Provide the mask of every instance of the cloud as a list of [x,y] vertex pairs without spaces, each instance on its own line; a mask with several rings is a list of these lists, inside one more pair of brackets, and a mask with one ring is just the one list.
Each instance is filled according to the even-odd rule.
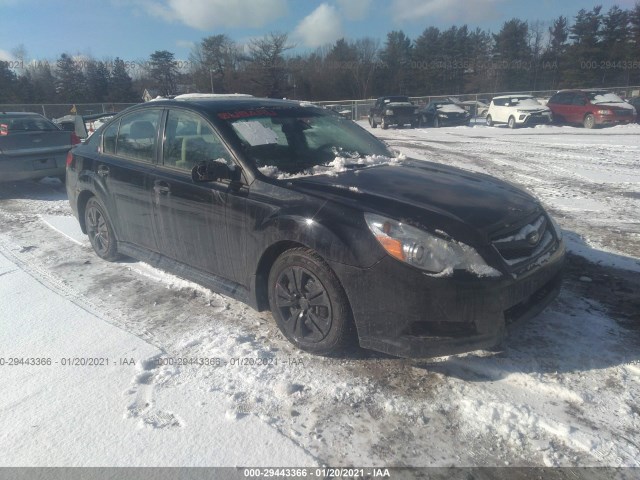
[[505,0],[393,0],[390,8],[395,21],[397,22],[410,21],[419,21],[429,17],[436,17],[447,21],[456,22],[461,22],[480,21],[495,17],[498,13],[495,5]]
[[126,3],[142,7],[148,13],[168,21],[178,21],[196,29],[207,30],[217,27],[247,27],[254,28],[261,27],[285,15],[288,11],[287,0],[151,0],[132,0],[128,2],[121,0],[113,0],[116,5]]
[[14,58],[12,54],[10,52],[0,49],[0,61],[10,61],[14,60]]
[[302,42],[305,46],[312,47],[318,47],[332,43],[344,36],[341,18],[336,8],[325,3],[323,3],[299,23],[293,34],[293,38]]
[[188,48],[190,49],[194,47],[196,42],[184,40],[177,40],[176,42],[176,46],[183,48]]
[[362,20],[368,15],[372,0],[337,0],[337,3],[347,19],[352,20]]

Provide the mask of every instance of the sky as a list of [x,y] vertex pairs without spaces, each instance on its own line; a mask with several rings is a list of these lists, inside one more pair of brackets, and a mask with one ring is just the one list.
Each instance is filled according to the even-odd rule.
[[133,63],[145,60],[156,50],[170,50],[177,60],[188,61],[192,46],[211,34],[226,34],[241,45],[271,32],[287,32],[297,51],[305,52],[334,42],[341,37],[356,39],[367,36],[380,39],[381,45],[389,31],[402,29],[413,40],[428,26],[443,28],[465,24],[497,32],[505,21],[515,17],[523,20],[548,22],[562,14],[572,19],[581,8],[589,9],[598,4],[603,5],[605,11],[615,4],[623,8],[632,8],[635,0],[425,0],[0,0],[0,60],[16,60],[17,47],[21,46],[28,60],[55,60],[61,53],[90,56],[99,59],[112,59],[116,56]]

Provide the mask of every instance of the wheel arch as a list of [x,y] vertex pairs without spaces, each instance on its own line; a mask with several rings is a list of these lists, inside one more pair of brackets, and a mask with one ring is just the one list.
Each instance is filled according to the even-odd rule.
[[256,307],[258,311],[262,311],[269,310],[268,283],[269,274],[274,263],[283,253],[289,250],[297,248],[311,248],[297,241],[289,240],[281,240],[268,247],[263,253],[258,262],[254,279],[254,294]]
[[87,234],[86,224],[85,219],[85,214],[86,206],[90,198],[95,197],[95,195],[92,191],[88,190],[84,190],[78,195],[77,204],[78,219],[80,224],[81,229],[83,234]]

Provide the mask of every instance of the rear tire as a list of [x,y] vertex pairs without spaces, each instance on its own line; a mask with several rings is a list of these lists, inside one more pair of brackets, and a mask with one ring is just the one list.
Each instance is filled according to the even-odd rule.
[[487,115],[486,118],[486,123],[489,127],[493,126],[493,123],[491,115]]
[[108,261],[114,261],[121,257],[117,251],[117,243],[112,225],[105,212],[104,208],[96,198],[92,197],[88,201],[85,207],[85,224],[89,240],[96,254],[101,258]]
[[270,272],[268,282],[270,308],[279,328],[286,338],[298,348],[316,354],[323,355],[332,354],[340,351],[353,342],[355,335],[350,307],[345,293],[335,274],[322,258],[313,251],[305,248],[296,248],[285,252],[276,260]]

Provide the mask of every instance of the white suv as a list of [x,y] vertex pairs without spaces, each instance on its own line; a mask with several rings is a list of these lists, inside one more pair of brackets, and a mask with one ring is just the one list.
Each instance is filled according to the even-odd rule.
[[552,123],[553,117],[550,109],[539,103],[534,97],[527,95],[507,95],[503,96],[494,97],[490,104],[486,119],[487,126],[491,126],[498,123],[506,123],[511,129],[523,125],[548,124]]

